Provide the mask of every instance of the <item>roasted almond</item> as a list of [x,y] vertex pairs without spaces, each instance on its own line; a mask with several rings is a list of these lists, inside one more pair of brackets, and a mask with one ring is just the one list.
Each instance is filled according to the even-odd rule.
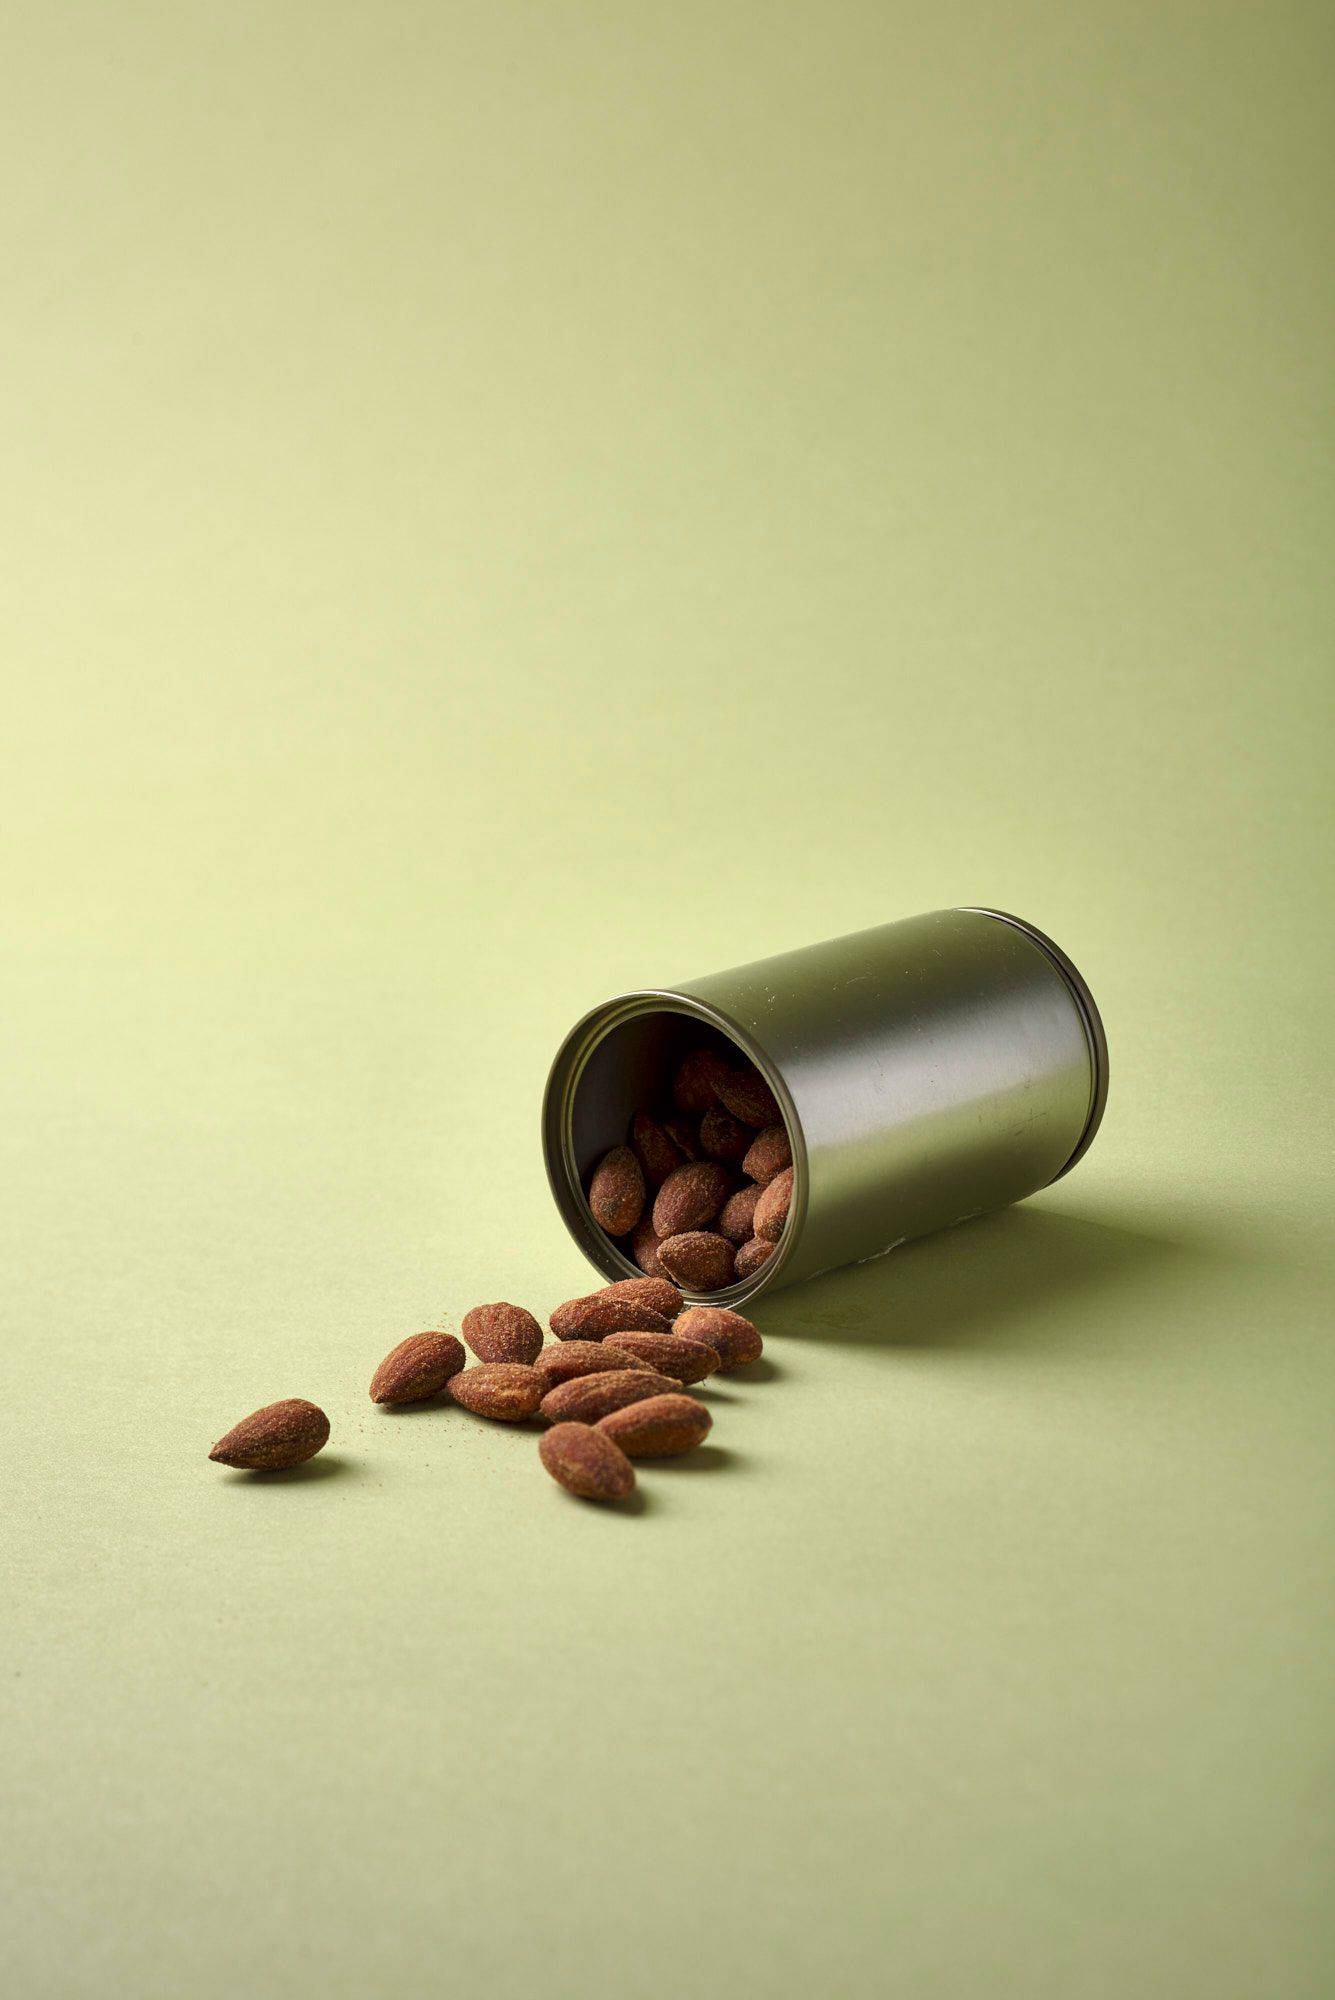
[[788,1216],[793,1188],[793,1170],[789,1166],[777,1174],[764,1189],[757,1203],[753,1221],[756,1236],[775,1242],[780,1238]]
[[602,1288],[598,1296],[635,1301],[648,1307],[670,1321],[684,1308],[682,1293],[665,1278],[645,1277],[615,1281]]
[[713,1049],[699,1049],[687,1055],[677,1070],[672,1087],[672,1099],[677,1110],[698,1119],[715,1104],[717,1092],[715,1086],[729,1075],[728,1063]]
[[721,1358],[715,1350],[696,1339],[679,1337],[675,1332],[665,1335],[623,1332],[610,1334],[602,1351],[621,1350],[676,1381],[688,1384],[702,1380],[719,1369]]
[[723,1371],[745,1365],[759,1358],[763,1350],[763,1341],[754,1324],[741,1314],[722,1307],[696,1306],[682,1314],[678,1326],[681,1336],[708,1344],[719,1353]]
[[474,1414],[500,1421],[522,1421],[536,1413],[544,1393],[544,1380],[533,1366],[507,1363],[485,1363],[465,1369],[451,1378],[447,1386],[449,1397]]
[[730,1186],[728,1174],[719,1161],[701,1160],[688,1163],[674,1171],[659,1189],[652,1211],[653,1228],[660,1239],[699,1229],[716,1217],[728,1197]]
[[754,1136],[749,1129],[720,1108],[715,1107],[703,1115],[699,1129],[699,1148],[705,1157],[733,1167],[737,1166],[746,1154]]
[[475,1307],[466,1314],[462,1323],[463,1338],[482,1362],[532,1364],[542,1347],[544,1337],[542,1329],[535,1317],[523,1308],[504,1301]]
[[561,1340],[574,1339],[601,1340],[610,1332],[627,1330],[634,1331],[665,1332],[670,1331],[670,1323],[663,1315],[635,1299],[595,1293],[567,1301],[550,1315],[551,1331]]
[[646,1192],[644,1178],[638,1159],[628,1146],[620,1146],[611,1150],[599,1161],[590,1179],[588,1197],[590,1210],[599,1226],[614,1237],[628,1234],[639,1220],[644,1208]]
[[680,1151],[685,1161],[699,1158],[698,1128],[684,1114],[675,1114],[663,1120],[664,1128]]
[[413,1402],[438,1395],[451,1377],[465,1367],[467,1358],[461,1342],[453,1335],[439,1331],[425,1331],[401,1341],[378,1366],[370,1385],[370,1398],[379,1405],[393,1405]]
[[782,1121],[782,1115],[772,1091],[759,1072],[752,1065],[728,1071],[715,1084],[715,1093],[724,1109],[743,1124],[760,1129]]
[[791,1165],[792,1155],[786,1128],[781,1123],[767,1127],[755,1136],[742,1161],[742,1171],[762,1187],[767,1184],[782,1170]]
[[635,1114],[631,1124],[630,1145],[638,1160],[647,1186],[656,1190],[673,1170],[683,1163],[685,1157],[671,1136],[658,1121],[641,1111]]
[[653,1395],[676,1391],[679,1384],[650,1370],[628,1367],[622,1370],[583,1375],[566,1381],[547,1391],[541,1398],[540,1413],[548,1422],[572,1421],[591,1424],[613,1410]]
[[561,1422],[545,1433],[539,1441],[539,1457],[545,1469],[562,1487],[579,1497],[607,1503],[627,1498],[635,1488],[635,1473],[629,1460],[613,1438],[583,1423]]
[[233,1427],[211,1450],[208,1458],[229,1467],[260,1471],[278,1471],[303,1463],[319,1452],[328,1440],[331,1424],[323,1411],[303,1398],[284,1399],[257,1410]]
[[680,1454],[699,1445],[712,1428],[712,1415],[705,1406],[687,1395],[666,1392],[611,1413],[599,1421],[596,1430],[614,1441],[628,1458],[656,1458]]
[[647,1276],[655,1278],[665,1277],[657,1255],[659,1239],[653,1228],[651,1218],[644,1216],[632,1233],[629,1246],[631,1256]]
[[752,1237],[738,1248],[734,1264],[734,1277],[739,1283],[754,1274],[773,1252],[776,1244],[760,1237]]
[[659,1257],[664,1269],[673,1281],[692,1291],[715,1291],[731,1282],[734,1258],[733,1246],[722,1236],[706,1231],[693,1231],[678,1234],[663,1240],[659,1249]]
[[[637,1367],[645,1370],[651,1364],[637,1360],[631,1353],[601,1342],[570,1340],[545,1348],[534,1361],[533,1367],[543,1380],[544,1392],[564,1381],[596,1372],[607,1373]],[[627,1336],[654,1339],[662,1336]]]
[[762,1189],[754,1185],[741,1188],[729,1198],[717,1219],[716,1229],[731,1242],[739,1246],[746,1242],[753,1234],[752,1217]]

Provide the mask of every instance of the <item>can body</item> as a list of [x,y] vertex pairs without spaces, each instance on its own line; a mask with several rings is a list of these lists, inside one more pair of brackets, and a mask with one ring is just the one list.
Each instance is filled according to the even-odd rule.
[[552,1068],[543,1113],[544,1148],[553,1192],[572,1233],[605,1275],[623,1277],[636,1268],[591,1219],[582,1189],[600,1153],[624,1141],[629,1122],[674,1060],[703,1038],[742,1051],[766,1076],[785,1116],[793,1152],[794,1186],[788,1226],[776,1251],[751,1279],[710,1297],[733,1305],[839,1265],[868,1260],[909,1239],[1030,1195],[1068,1170],[1093,1139],[1107,1095],[1107,1050],[1097,1009],[1084,981],[1054,943],[1027,923],[999,912],[964,907],[911,918],[670,987],[641,989],[595,1008],[569,1035]]

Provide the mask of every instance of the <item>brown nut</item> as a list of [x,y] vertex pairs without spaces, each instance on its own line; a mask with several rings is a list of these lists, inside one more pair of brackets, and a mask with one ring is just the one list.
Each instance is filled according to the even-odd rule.
[[755,1235],[776,1243],[781,1235],[789,1214],[793,1184],[793,1169],[789,1167],[779,1172],[764,1189],[756,1207],[753,1222]]
[[704,1156],[731,1167],[739,1166],[755,1137],[749,1129],[720,1108],[716,1107],[703,1115],[699,1129],[699,1149]]
[[450,1379],[446,1390],[450,1398],[474,1414],[499,1421],[518,1422],[532,1416],[537,1410],[544,1392],[544,1381],[533,1366],[504,1363],[486,1363],[467,1368]]
[[630,1143],[639,1163],[648,1188],[657,1189],[673,1170],[683,1163],[685,1157],[671,1136],[658,1121],[642,1111],[635,1114],[631,1124]]
[[692,1231],[666,1238],[660,1245],[659,1257],[664,1269],[673,1280],[689,1290],[704,1292],[718,1290],[732,1281],[734,1257],[733,1246],[722,1236],[706,1231]]
[[699,1159],[698,1129],[684,1114],[674,1114],[663,1121],[665,1130],[670,1136],[685,1160]]
[[[607,1373],[637,1367],[649,1369],[649,1362],[639,1361],[626,1350],[612,1348],[610,1341],[615,1336],[609,1336],[609,1344],[580,1340],[560,1341],[542,1351],[532,1365],[543,1380],[544,1392],[564,1381],[596,1372]],[[660,1338],[662,1336],[649,1335],[628,1337]]]
[[792,1155],[786,1128],[781,1123],[767,1127],[755,1136],[742,1161],[742,1171],[761,1186],[768,1184],[777,1174],[792,1164]]
[[782,1121],[782,1114],[773,1093],[758,1070],[749,1065],[739,1069],[729,1071],[715,1084],[716,1094],[724,1109],[743,1124],[760,1129]]
[[597,1431],[615,1441],[628,1458],[656,1458],[680,1454],[699,1445],[713,1426],[711,1413],[704,1405],[683,1394],[661,1394],[614,1412],[599,1421]]
[[439,1395],[451,1377],[466,1365],[467,1357],[460,1341],[453,1335],[438,1331],[427,1331],[409,1337],[397,1345],[378,1366],[370,1385],[370,1398],[379,1405],[394,1405],[412,1402]]
[[739,1283],[753,1275],[775,1250],[776,1244],[760,1237],[752,1237],[738,1248],[734,1264],[734,1277]]
[[308,1460],[323,1448],[330,1434],[329,1420],[323,1411],[305,1399],[291,1397],[259,1409],[238,1423],[209,1451],[210,1460],[234,1468],[261,1471],[285,1470]]
[[688,1162],[671,1174],[657,1193],[652,1212],[653,1227],[660,1239],[699,1229],[716,1217],[728,1197],[730,1186],[728,1174],[721,1164],[711,1159]]
[[659,1239],[649,1217],[644,1217],[631,1234],[629,1246],[631,1256],[647,1276],[654,1278],[665,1278],[657,1253]]
[[551,1329],[558,1339],[602,1340],[609,1332],[629,1330],[634,1331],[668,1332],[671,1323],[660,1313],[634,1299],[597,1293],[566,1301],[549,1316]]
[[661,1335],[624,1332],[609,1335],[602,1351],[612,1349],[621,1350],[664,1375],[685,1384],[701,1381],[719,1369],[721,1358],[714,1349],[695,1339],[679,1337],[676,1333]]
[[699,1049],[688,1054],[677,1070],[672,1087],[672,1099],[677,1110],[698,1119],[715,1104],[717,1092],[715,1086],[729,1074],[728,1065],[722,1056],[712,1049]]
[[746,1242],[753,1233],[753,1214],[762,1189],[757,1186],[748,1186],[740,1189],[730,1197],[720,1214],[716,1224],[717,1230],[731,1242],[739,1246]]
[[582,1423],[562,1422],[546,1432],[539,1441],[539,1457],[545,1469],[563,1488],[579,1497],[604,1502],[614,1502],[628,1497],[635,1489],[634,1468],[615,1440],[598,1430]]
[[465,1315],[461,1326],[464,1340],[482,1362],[532,1364],[543,1345],[543,1332],[536,1318],[524,1308],[505,1302],[476,1306]]
[[665,1278],[646,1277],[617,1280],[603,1287],[598,1296],[634,1301],[648,1307],[671,1322],[683,1308],[684,1300],[680,1291]]
[[715,1348],[720,1356],[722,1369],[726,1371],[758,1360],[763,1350],[763,1342],[759,1332],[752,1322],[741,1314],[722,1307],[697,1306],[690,1309],[681,1316],[678,1326],[683,1337],[703,1342]]
[[639,1161],[629,1147],[621,1146],[611,1150],[599,1161],[590,1179],[588,1197],[590,1210],[599,1226],[614,1237],[628,1234],[640,1219],[646,1199],[645,1184]]
[[573,1421],[591,1424],[613,1410],[653,1395],[676,1391],[680,1384],[652,1371],[629,1366],[621,1370],[589,1374],[570,1379],[547,1391],[541,1398],[540,1413],[548,1422]]

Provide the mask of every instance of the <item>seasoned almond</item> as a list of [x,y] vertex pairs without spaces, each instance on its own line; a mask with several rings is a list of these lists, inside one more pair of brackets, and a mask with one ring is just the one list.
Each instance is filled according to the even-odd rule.
[[566,1381],[547,1391],[541,1398],[540,1413],[548,1422],[573,1421],[591,1424],[609,1412],[650,1396],[677,1390],[679,1386],[674,1380],[649,1370],[628,1367],[622,1370],[584,1375]]
[[629,1458],[656,1458],[680,1454],[699,1445],[712,1428],[712,1415],[706,1407],[689,1396],[669,1393],[656,1396],[611,1413],[598,1422],[597,1431],[613,1440]]
[[782,1170],[792,1164],[792,1154],[786,1129],[781,1123],[767,1127],[755,1136],[742,1161],[742,1171],[762,1187],[767,1184]]
[[370,1398],[379,1405],[392,1405],[413,1402],[438,1395],[451,1377],[465,1367],[467,1358],[463,1346],[455,1336],[441,1331],[427,1331],[409,1337],[397,1345],[377,1368],[370,1384]]
[[741,1163],[753,1139],[752,1131],[718,1107],[704,1113],[699,1128],[699,1144],[701,1153],[708,1158],[733,1167]]
[[330,1423],[322,1409],[303,1398],[284,1399],[257,1410],[233,1427],[211,1450],[208,1458],[229,1467],[260,1471],[280,1471],[304,1462],[320,1451],[330,1435]]
[[546,1432],[539,1441],[539,1457],[545,1469],[561,1486],[578,1497],[603,1502],[614,1502],[628,1497],[635,1489],[634,1467],[613,1438],[583,1423],[561,1422]]
[[630,1143],[649,1188],[657,1189],[672,1171],[683,1163],[685,1157],[671,1136],[658,1121],[641,1111],[636,1113],[632,1121]]
[[522,1421],[536,1413],[544,1392],[543,1379],[533,1366],[505,1363],[485,1363],[465,1369],[451,1378],[447,1386],[449,1397],[474,1414],[500,1421]]
[[532,1364],[543,1345],[543,1332],[536,1318],[523,1308],[504,1301],[472,1308],[465,1316],[462,1323],[463,1338],[482,1362]]
[[719,1368],[721,1358],[715,1350],[696,1339],[679,1337],[676,1333],[665,1335],[622,1332],[609,1335],[603,1350],[620,1350],[679,1382],[690,1384],[704,1379]]
[[727,1172],[718,1161],[703,1160],[686,1163],[671,1174],[657,1193],[652,1212],[653,1227],[660,1239],[699,1229],[716,1217],[728,1197],[730,1184]]
[[659,1313],[670,1322],[683,1309],[684,1301],[681,1292],[665,1278],[646,1277],[615,1281],[601,1288],[599,1296],[636,1301]]
[[731,1282],[734,1258],[733,1246],[722,1236],[706,1231],[692,1231],[666,1238],[660,1245],[659,1256],[664,1269],[673,1280],[688,1290],[704,1292],[717,1290]]
[[646,1192],[644,1178],[638,1159],[628,1146],[613,1148],[600,1160],[591,1176],[588,1193],[589,1207],[598,1225],[613,1237],[629,1234],[639,1220],[644,1208]]
[[731,1242],[740,1246],[753,1234],[753,1213],[762,1189],[754,1185],[741,1188],[729,1198],[719,1216],[716,1229]]
[[670,1136],[685,1160],[699,1159],[698,1128],[686,1115],[675,1114],[663,1120],[665,1130]]
[[699,1049],[688,1054],[677,1070],[672,1087],[672,1099],[677,1110],[698,1119],[715,1104],[717,1092],[716,1085],[729,1075],[728,1065],[722,1056],[712,1049]]
[[793,1187],[793,1170],[789,1166],[776,1175],[765,1188],[756,1206],[753,1222],[755,1235],[775,1243],[781,1235],[788,1217]]
[[665,1278],[657,1253],[659,1239],[653,1228],[651,1218],[644,1216],[632,1233],[629,1244],[630,1254],[643,1272],[651,1278]]
[[[638,1360],[627,1351],[613,1348],[610,1341],[614,1337],[609,1335],[609,1344],[580,1340],[560,1341],[542,1351],[532,1365],[543,1381],[544,1391],[576,1377],[598,1372],[605,1373],[637,1367],[647,1369],[651,1364]],[[662,1336],[627,1336],[656,1339]]]
[[759,1237],[752,1237],[738,1248],[734,1264],[734,1276],[738,1283],[752,1276],[772,1254],[776,1247],[775,1243]]
[[729,1071],[715,1084],[716,1094],[724,1109],[743,1124],[760,1129],[782,1121],[782,1115],[773,1093],[757,1069],[749,1066]]
[[683,1314],[679,1323],[683,1336],[713,1346],[720,1355],[722,1369],[726,1371],[752,1362],[759,1358],[763,1350],[762,1338],[753,1323],[741,1314],[722,1307],[697,1306]]
[[566,1301],[549,1316],[551,1329],[558,1339],[602,1340],[609,1332],[619,1331],[668,1332],[671,1324],[663,1315],[635,1299],[595,1293]]

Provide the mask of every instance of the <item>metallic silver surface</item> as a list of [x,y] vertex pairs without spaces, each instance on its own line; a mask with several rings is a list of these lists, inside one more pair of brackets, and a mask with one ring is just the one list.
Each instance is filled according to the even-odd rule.
[[767,1076],[785,1114],[794,1156],[794,1198],[783,1240],[754,1277],[710,1298],[735,1305],[829,1268],[878,1256],[906,1240],[1022,1198],[1058,1178],[1085,1152],[1097,1129],[1107,1092],[1107,1048],[1097,1008],[1082,978],[1056,945],[1020,919],[986,909],[956,909],[910,918],[665,989],[644,989],[607,1002],[580,1021],[555,1058],[543,1106],[543,1143],[552,1191],[574,1237],[606,1277],[626,1276],[637,1268],[592,1222],[582,1188],[600,1153],[624,1141],[633,1111],[658,1100],[674,1058],[704,1041],[738,1046]]

